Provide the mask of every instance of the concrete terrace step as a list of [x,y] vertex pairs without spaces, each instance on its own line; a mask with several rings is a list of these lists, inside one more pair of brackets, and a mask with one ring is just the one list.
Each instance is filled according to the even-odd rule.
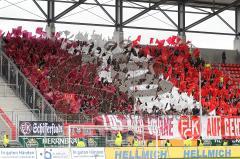
[[0,76],[0,81],[2,85],[5,85],[5,89],[8,91],[4,93],[6,95],[2,94],[2,89],[0,92],[0,108],[7,114],[11,121],[12,119],[14,124],[21,120],[36,120],[36,119],[33,114],[29,109],[23,102],[14,92]]

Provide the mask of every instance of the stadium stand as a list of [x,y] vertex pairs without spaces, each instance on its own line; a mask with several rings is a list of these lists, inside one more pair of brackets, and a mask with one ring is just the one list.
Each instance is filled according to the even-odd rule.
[[240,65],[238,64],[216,64],[212,66],[216,68],[221,68],[221,69],[225,74],[229,74],[228,75],[233,81],[233,83],[237,90],[238,87],[239,89],[240,77]]
[[[94,47],[94,43],[88,42],[70,41],[66,39],[57,38],[54,40],[47,39],[43,36],[38,37],[27,34],[15,29],[12,34],[8,33],[4,40],[5,42],[4,48],[5,52],[16,64],[23,73],[32,83],[54,107],[58,111],[67,114],[78,114],[95,115],[99,113],[141,113],[140,108],[147,114],[192,114],[192,110],[195,106],[199,109],[199,73],[201,70],[201,102],[203,106],[203,114],[232,115],[239,115],[240,111],[239,99],[240,95],[240,91],[233,79],[223,72],[207,63],[201,58],[199,49],[190,49],[189,43],[182,43],[180,38],[173,36],[165,40],[156,40],[157,46],[148,45],[144,46],[139,45],[141,37],[139,37],[130,44],[123,47],[121,57],[111,56],[111,50],[113,53],[114,48],[103,51],[105,48]],[[136,68],[141,75],[136,79],[134,75],[130,73],[131,66]],[[240,66],[236,65],[229,70],[234,71],[238,71]],[[137,102],[133,110],[134,101],[136,96],[138,96]],[[112,70],[112,82],[109,77]],[[128,80],[128,78],[134,78],[134,82]],[[149,92],[144,95],[138,92],[144,90],[139,92]],[[155,90],[154,96],[149,95]]]
[[[85,63],[81,65],[81,53],[77,58],[61,48],[61,41],[52,41],[48,39],[41,38],[21,38],[15,33],[12,37],[8,38],[8,35],[5,40],[6,44],[4,48],[7,55],[12,58],[20,69],[36,88],[38,88],[44,96],[58,111],[68,114],[75,114],[83,111],[86,114],[94,114],[98,113],[101,107],[101,112],[108,112],[110,108],[106,109],[101,105],[107,106],[110,103],[112,109],[116,109],[123,108],[117,105],[121,105],[125,107],[130,106],[126,104],[128,97],[121,92],[118,93],[122,95],[117,98],[112,94],[117,92],[115,87],[108,83],[102,83],[96,80],[96,64]],[[113,102],[104,102],[104,98],[107,100],[115,101]],[[67,46],[72,47],[72,44]],[[76,84],[79,80],[81,82]]]

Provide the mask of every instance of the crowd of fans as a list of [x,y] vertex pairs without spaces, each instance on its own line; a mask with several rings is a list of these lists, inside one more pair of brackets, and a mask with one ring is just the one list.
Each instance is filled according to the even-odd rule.
[[[37,37],[30,36],[30,37],[23,36],[23,31],[18,32],[9,33],[4,39],[5,43],[4,48],[5,53],[11,58],[12,58],[18,67],[32,83],[35,87],[39,89],[46,99],[60,112],[68,114],[75,114],[80,112],[89,115],[94,115],[100,112],[104,112],[109,113],[113,110],[131,113],[133,104],[127,95],[120,91],[113,85],[111,83],[103,82],[99,78],[97,73],[98,63],[82,63],[82,52],[81,48],[88,45],[87,43],[83,42],[68,43],[65,49],[62,48],[62,45],[67,43],[63,42],[67,39],[60,39],[51,40],[41,36]],[[69,54],[68,50],[73,47],[75,48],[73,54]],[[89,53],[91,53],[91,45],[89,48]]]
[[[113,81],[109,80],[109,72],[113,69],[117,71],[127,72],[127,70],[121,70],[119,65],[123,62],[117,59],[112,59],[111,52],[113,49],[107,50],[99,47],[95,47],[93,43],[75,41],[69,42],[67,39],[55,37],[54,41],[41,36],[37,37],[29,36],[25,31],[21,31],[9,33],[4,39],[5,43],[4,48],[7,55],[13,59],[18,67],[26,76],[31,81],[33,85],[39,89],[44,96],[58,111],[69,114],[71,113],[76,114],[81,112],[85,114],[95,115],[101,112],[106,113],[133,113],[133,105],[141,105],[142,113],[147,114],[155,114],[159,115],[168,114],[189,114],[198,115],[200,106],[198,102],[200,100],[203,107],[203,114],[207,114],[212,113],[218,115],[240,115],[240,89],[233,86],[231,79],[220,70],[211,68],[211,65],[201,59],[199,49],[193,49],[186,43],[182,43],[181,39],[175,36],[170,37],[166,40],[156,40],[156,45],[151,45],[143,46],[139,45],[140,38],[139,37],[130,44],[124,47],[122,54],[126,55],[127,59],[124,63],[134,62],[131,57],[139,59],[143,58],[147,59],[149,70],[157,79],[170,81],[174,86],[168,94],[161,95],[157,94],[151,99],[158,102],[152,106],[151,111],[147,110],[148,103],[144,101],[128,95],[128,91],[122,92],[118,87],[121,82],[117,76],[114,77]],[[84,62],[83,58],[86,54],[95,59],[93,62]],[[201,87],[201,100],[199,92],[199,78]],[[140,63],[138,68],[142,67]],[[137,83],[141,85],[142,81]],[[188,109],[191,104],[191,110]],[[164,43],[168,43],[167,47]],[[159,92],[162,89],[158,88]],[[141,112],[137,109],[139,114]]]
[[[140,49],[140,53],[142,51],[144,55],[148,54],[152,57],[154,70],[157,75],[163,74],[165,80],[169,80],[175,86],[180,89],[177,91],[181,94],[182,93],[186,93],[190,96],[192,96],[195,100],[199,101],[199,87],[199,80],[200,78],[201,92],[201,103],[203,107],[203,114],[207,114],[211,112],[217,115],[240,115],[240,89],[234,86],[232,80],[220,70],[211,68],[211,64],[206,63],[203,59],[200,58],[200,53],[199,49],[191,49],[186,43],[182,44],[180,40],[177,36],[173,36],[166,40],[170,46],[166,46],[160,45],[152,47],[146,46]],[[177,109],[177,107],[173,105],[173,108]],[[174,103],[179,103],[180,99],[179,101]]]

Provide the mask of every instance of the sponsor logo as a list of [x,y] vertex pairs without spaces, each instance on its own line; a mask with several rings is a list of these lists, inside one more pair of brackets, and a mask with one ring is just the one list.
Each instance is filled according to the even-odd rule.
[[36,139],[34,138],[30,138],[26,143],[26,147],[38,147],[38,143]]
[[70,157],[70,153],[68,149],[62,148],[45,148],[43,149],[37,149],[38,153],[38,157],[36,158],[45,159],[68,159]]
[[52,151],[51,153],[52,149],[48,150],[50,151],[45,150],[43,153],[39,153],[41,154],[39,155],[44,157],[44,159],[52,159]]
[[33,121],[21,121],[19,124],[20,127],[19,132],[20,135],[38,136],[44,136],[42,135],[49,136],[55,136],[62,135],[63,133],[63,124],[59,122],[51,122]]
[[190,138],[197,139],[200,137],[200,118],[197,116],[181,116],[179,120],[178,127],[179,132],[182,138],[185,139],[188,137]]
[[32,126],[30,122],[23,122],[22,124],[21,122],[20,129],[20,130],[23,135],[27,135],[31,134],[32,130]]
[[62,134],[63,132],[63,126],[57,123],[49,123],[46,122],[42,123],[33,123],[33,134],[45,135],[49,135],[54,136],[52,135]]

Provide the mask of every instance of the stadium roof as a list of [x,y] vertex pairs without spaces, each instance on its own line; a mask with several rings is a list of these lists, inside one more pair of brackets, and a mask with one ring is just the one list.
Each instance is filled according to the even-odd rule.
[[[188,6],[198,7],[207,8],[218,8],[230,5],[231,4],[236,1],[234,0],[185,0],[185,4]],[[128,1],[140,2],[151,3],[156,3],[162,1],[160,0],[125,0]],[[179,1],[180,0],[168,0],[168,1],[164,3],[166,4],[177,5]],[[233,7],[239,6],[238,5],[238,4],[234,4]]]

